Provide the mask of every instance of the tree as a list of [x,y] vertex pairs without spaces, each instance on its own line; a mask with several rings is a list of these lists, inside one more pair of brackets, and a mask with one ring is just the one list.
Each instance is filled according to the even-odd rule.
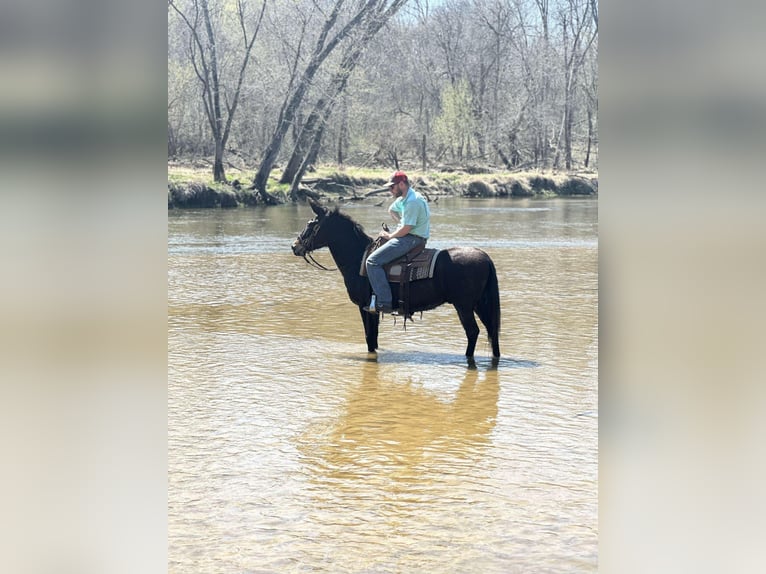
[[364,0],[359,2],[358,10],[347,23],[340,28],[334,35],[330,35],[346,3],[346,0],[336,0],[331,12],[327,17],[316,43],[311,57],[301,77],[292,92],[287,94],[277,125],[270,142],[265,151],[252,185],[266,203],[276,203],[276,199],[265,191],[268,178],[280,151],[285,135],[294,122],[298,109],[311,85],[313,80],[323,63],[338,45],[356,29],[370,11],[378,4],[378,0]]
[[338,71],[333,75],[329,87],[317,101],[302,128],[290,159],[280,181],[284,183],[291,183],[290,196],[294,202],[297,198],[299,184],[309,165],[315,161],[327,121],[337,101],[346,88],[349,78],[359,61],[362,54],[372,39],[392,16],[405,4],[407,0],[380,1],[365,17],[360,34],[348,46],[341,60]]
[[591,0],[568,0],[568,6],[562,8],[559,15],[562,31],[564,83],[564,107],[562,117],[562,123],[553,166],[558,168],[562,146],[563,147],[566,169],[572,169],[572,134],[575,111],[575,90],[577,86],[577,79],[588,52],[596,37],[597,29],[591,30],[591,24],[597,21],[597,17],[590,13],[592,5]]
[[592,150],[597,141],[596,133],[597,129],[598,101],[598,78],[597,47],[594,43],[594,48],[590,50],[587,60],[588,64],[588,68],[582,83],[582,89],[586,98],[585,104],[587,112],[588,126],[584,164],[586,168],[590,167]]
[[[597,0],[294,0],[263,4],[259,0],[169,0],[168,45],[168,157],[217,155],[213,173],[223,180],[225,158],[234,153],[253,170],[253,185],[261,202],[276,203],[282,199],[265,192],[277,161],[283,162],[280,181],[291,184],[292,198],[308,166],[325,160],[356,166],[398,166],[408,170],[447,161],[506,165],[508,169],[598,166]],[[239,72],[251,42],[250,64],[245,75]],[[245,1],[255,3],[240,16]],[[257,43],[250,33],[259,28]]]
[[503,109],[503,104],[512,93],[513,85],[510,81],[514,71],[509,67],[512,62],[510,55],[511,37],[514,33],[514,15],[510,3],[503,0],[491,0],[484,2],[476,2],[476,31],[470,36],[479,40],[471,51],[471,56],[466,71],[471,79],[471,72],[479,71],[478,79],[470,80],[475,102],[474,113],[478,126],[476,137],[479,141],[479,152],[484,157],[485,149],[484,137],[489,140],[489,144],[507,165],[511,162],[502,151],[500,144],[509,115],[509,109]]
[[[246,0],[236,0],[236,18],[242,34],[242,55],[235,87],[229,92],[222,77],[221,63],[225,60],[224,54],[219,53],[216,27],[211,12],[208,0],[190,0],[190,6],[184,9],[179,4],[179,0],[168,0],[169,5],[183,21],[189,32],[188,55],[201,87],[201,95],[205,112],[215,144],[213,174],[216,182],[226,182],[223,160],[225,149],[239,101],[242,86],[247,68],[266,8],[266,0],[263,0],[254,30],[250,35],[247,28],[247,20],[250,16],[247,9]],[[222,20],[224,11],[217,11],[216,15]]]
[[468,81],[460,80],[454,85],[445,86],[442,96],[442,111],[435,121],[435,129],[437,140],[448,148],[454,161],[464,162],[466,152],[470,145],[471,139],[475,132],[475,117],[473,111],[473,103]]

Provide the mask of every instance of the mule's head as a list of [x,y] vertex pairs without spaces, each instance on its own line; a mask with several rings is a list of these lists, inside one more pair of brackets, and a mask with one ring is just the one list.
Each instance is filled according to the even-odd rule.
[[309,198],[309,203],[316,216],[314,219],[308,221],[306,226],[292,245],[292,251],[297,256],[304,256],[308,253],[328,245],[328,240],[322,226],[329,214],[329,210]]

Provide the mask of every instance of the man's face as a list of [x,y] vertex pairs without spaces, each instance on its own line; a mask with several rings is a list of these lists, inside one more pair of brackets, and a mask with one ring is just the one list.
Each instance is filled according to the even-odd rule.
[[402,196],[403,192],[401,189],[402,185],[403,182],[399,182],[390,187],[390,192],[391,190],[393,196],[398,198]]

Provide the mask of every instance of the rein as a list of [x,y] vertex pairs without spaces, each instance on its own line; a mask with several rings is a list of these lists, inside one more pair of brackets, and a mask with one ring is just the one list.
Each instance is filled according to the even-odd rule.
[[304,260],[311,266],[318,269],[326,271],[337,271],[337,268],[329,269],[322,264],[315,260],[310,252],[306,252],[303,256]]

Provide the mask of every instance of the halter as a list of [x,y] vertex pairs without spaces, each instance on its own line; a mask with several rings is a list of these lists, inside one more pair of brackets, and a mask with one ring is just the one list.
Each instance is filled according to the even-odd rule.
[[308,223],[317,222],[308,238],[303,239],[299,236],[298,240],[301,246],[306,250],[302,257],[309,265],[317,269],[328,271],[336,271],[338,268],[328,268],[314,259],[312,255],[313,250],[308,250],[305,246],[309,241],[314,239],[319,227],[318,220],[313,220]]

